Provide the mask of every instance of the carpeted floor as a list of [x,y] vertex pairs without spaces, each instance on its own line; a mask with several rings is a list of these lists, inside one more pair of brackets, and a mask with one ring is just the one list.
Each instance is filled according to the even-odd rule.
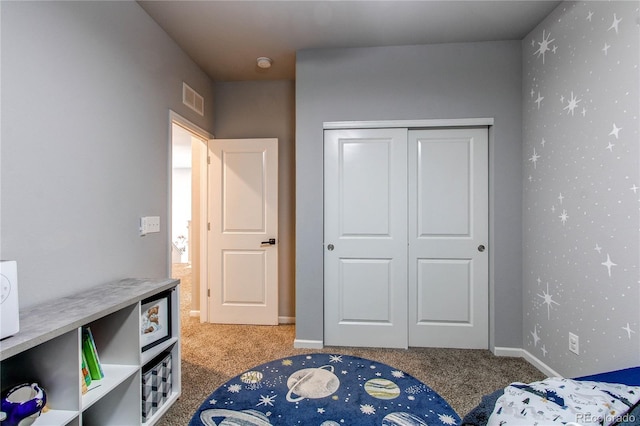
[[295,325],[263,326],[201,324],[198,318],[189,317],[190,303],[190,269],[187,265],[175,264],[173,277],[181,279],[182,365],[182,396],[168,411],[158,424],[162,426],[187,425],[193,414],[208,395],[231,378],[253,367],[275,359],[302,354],[318,352],[350,355],[379,361],[403,371],[423,382],[441,395],[461,417],[477,405],[483,395],[505,386],[514,381],[529,382],[540,380],[545,377],[541,372],[521,358],[496,357],[486,350],[471,350],[428,348],[411,348],[407,350],[345,347],[326,347],[321,350],[294,349]]

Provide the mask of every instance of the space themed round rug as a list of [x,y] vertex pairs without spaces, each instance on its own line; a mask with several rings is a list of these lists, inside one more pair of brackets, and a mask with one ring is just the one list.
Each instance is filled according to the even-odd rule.
[[226,426],[239,425],[243,426],[292,425],[317,426],[354,426],[375,425],[390,426],[459,425],[460,418],[445,400],[429,387],[406,373],[382,363],[358,357],[318,353],[288,357],[257,366],[235,377],[216,390],[206,399],[193,416],[189,425]]

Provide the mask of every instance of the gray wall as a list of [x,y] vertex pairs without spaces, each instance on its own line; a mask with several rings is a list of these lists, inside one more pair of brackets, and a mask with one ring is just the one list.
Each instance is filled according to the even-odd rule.
[[278,176],[279,202],[278,241],[279,317],[295,317],[295,185],[295,86],[294,81],[219,82],[215,84],[216,101],[215,138],[252,138],[275,137],[279,139],[279,171]]
[[[18,260],[20,306],[25,307],[122,277],[165,277],[168,273],[168,172],[169,108],[207,130],[213,122],[213,84],[141,8],[134,2],[1,2],[2,101],[1,150],[1,258]],[[206,97],[205,117],[199,116],[181,104],[182,80]],[[142,237],[138,235],[139,217],[147,215],[160,216],[162,232]]]
[[[640,316],[638,305],[640,294],[638,263],[640,258],[639,237],[640,159],[639,138],[639,63],[640,47],[638,2],[582,2],[562,4],[523,40],[523,82],[524,148],[522,162],[524,169],[524,348],[560,374],[571,377],[638,365],[640,361]],[[568,351],[569,332],[579,335],[580,356]]]
[[297,52],[296,73],[296,293],[297,318],[296,338],[300,340],[323,340],[323,138],[323,121],[455,118],[493,117],[495,121],[490,151],[492,237],[490,246],[492,261],[492,291],[495,303],[491,344],[503,347],[522,348],[522,221],[521,76],[521,43],[517,41],[344,49],[305,50]]

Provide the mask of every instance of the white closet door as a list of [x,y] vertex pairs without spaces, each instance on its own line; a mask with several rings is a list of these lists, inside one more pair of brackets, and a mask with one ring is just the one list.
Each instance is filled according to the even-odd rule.
[[446,129],[409,131],[409,174],[408,178],[409,222],[409,346],[419,346],[461,348],[488,348],[488,253],[485,248],[488,240],[488,130],[483,129]]
[[407,348],[407,172],[407,129],[364,129],[360,130],[325,130],[325,201],[324,272],[325,287],[324,344],[329,345],[393,347]]

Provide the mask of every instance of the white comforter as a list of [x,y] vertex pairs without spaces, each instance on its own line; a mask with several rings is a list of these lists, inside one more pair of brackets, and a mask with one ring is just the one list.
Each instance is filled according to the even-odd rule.
[[625,415],[640,399],[640,387],[599,382],[579,381],[556,377],[537,382],[527,384],[521,383],[513,383],[506,388],[503,396],[499,398],[489,419],[488,425],[503,426],[526,425],[526,426],[562,424],[577,424],[583,426],[595,426],[610,425],[625,419]]

